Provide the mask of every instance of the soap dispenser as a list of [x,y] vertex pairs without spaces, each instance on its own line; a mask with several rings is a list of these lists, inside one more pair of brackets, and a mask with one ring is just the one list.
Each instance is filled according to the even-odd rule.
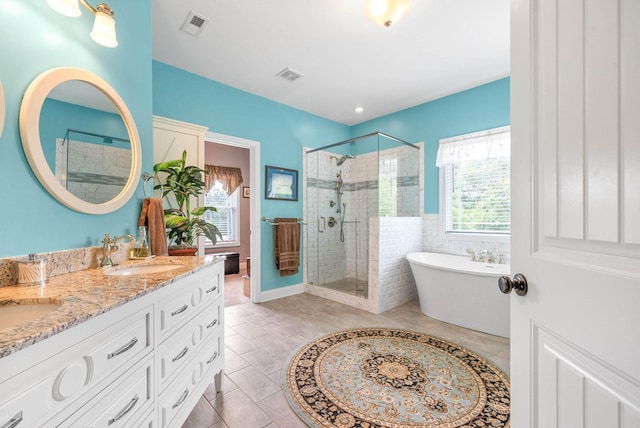
[[138,231],[138,237],[135,243],[131,253],[131,258],[145,258],[150,256],[149,245],[147,235],[147,226],[139,226]]

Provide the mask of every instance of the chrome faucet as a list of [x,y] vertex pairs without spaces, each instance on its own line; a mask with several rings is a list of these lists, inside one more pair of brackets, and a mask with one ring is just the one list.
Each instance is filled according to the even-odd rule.
[[103,256],[100,265],[101,268],[113,266],[113,263],[110,256],[112,252],[114,252],[118,250],[117,242],[123,239],[128,238],[130,241],[135,242],[136,238],[130,234],[126,234],[119,237],[115,235],[112,239],[107,232],[102,241],[103,247],[102,245]]
[[466,251],[471,257],[471,261],[474,262],[476,261],[476,255],[473,249],[471,248],[467,248]]

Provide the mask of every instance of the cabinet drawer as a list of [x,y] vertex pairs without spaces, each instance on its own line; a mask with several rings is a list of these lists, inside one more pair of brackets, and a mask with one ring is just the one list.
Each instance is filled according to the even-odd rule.
[[[203,342],[197,353],[179,374],[175,381],[171,383],[171,387],[160,394],[159,405],[160,427],[180,426],[192,410],[199,398],[204,392],[212,379],[212,374],[217,370],[221,370],[223,365],[222,346],[222,337],[218,333]],[[181,416],[176,419],[177,414]]]
[[180,293],[171,295],[159,304],[160,334],[162,338],[166,337],[174,330],[188,321],[191,317],[195,315],[195,308],[200,302],[202,298],[201,291],[196,284],[190,284],[191,286],[183,288]]
[[119,331],[114,333],[114,337],[93,350],[84,355],[84,358],[91,367],[89,377],[101,378],[108,374],[113,372],[119,367],[133,360],[142,353],[146,353],[149,347],[152,330],[150,317],[151,313],[144,313],[137,317],[130,320],[130,322]]
[[166,340],[175,331],[191,319],[199,312],[198,308],[217,300],[221,300],[222,292],[223,277],[220,273],[221,268],[217,266],[215,269],[206,269],[184,279],[177,292],[171,294],[161,300],[158,306],[157,315],[159,322],[158,334],[159,342]]
[[175,373],[187,364],[199,350],[201,343],[213,334],[222,330],[217,328],[220,324],[220,319],[222,308],[220,302],[215,303],[201,310],[201,313],[184,327],[181,331],[164,342],[158,348],[159,376],[159,389],[163,390]]
[[[153,348],[151,331],[152,319],[152,306],[135,313],[108,327],[98,331],[91,336],[34,366],[26,372],[0,384],[0,397],[3,397],[0,407],[0,426],[4,426],[13,418],[22,413],[23,422],[19,426],[28,426],[41,424],[64,409],[72,403],[85,401],[99,392],[106,384],[119,376]],[[110,358],[108,354],[117,354]],[[133,338],[137,338],[134,344]]]
[[159,403],[159,419],[160,427],[175,426],[171,422],[178,413],[183,409],[190,412],[192,408],[188,408],[192,397],[198,394],[194,390],[191,380],[197,368],[190,368],[185,371],[183,376],[173,383],[171,388],[166,391],[161,395]]
[[220,268],[216,268],[211,270],[207,272],[207,277],[203,278],[200,286],[203,290],[203,294],[204,304],[215,300],[221,297],[222,289],[222,284],[224,276]]
[[59,426],[62,427],[116,428],[134,425],[130,423],[138,418],[153,405],[153,358],[148,358],[144,364],[140,365],[130,373],[125,374],[119,381],[120,383],[109,388],[110,391],[95,398],[77,413],[82,413],[79,417],[73,416]]

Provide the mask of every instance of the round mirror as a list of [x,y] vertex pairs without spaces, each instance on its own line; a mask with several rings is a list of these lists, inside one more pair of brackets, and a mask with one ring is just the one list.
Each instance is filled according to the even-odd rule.
[[24,151],[34,173],[45,188],[59,201],[68,207],[80,212],[92,214],[105,214],[116,210],[123,206],[134,193],[140,179],[141,167],[141,149],[138,132],[131,114],[122,99],[109,84],[97,76],[85,70],[74,68],[56,68],[44,72],[31,83],[26,92],[20,109],[20,129]]
[[0,137],[2,134],[5,117],[5,105],[3,87],[1,81],[0,84]]

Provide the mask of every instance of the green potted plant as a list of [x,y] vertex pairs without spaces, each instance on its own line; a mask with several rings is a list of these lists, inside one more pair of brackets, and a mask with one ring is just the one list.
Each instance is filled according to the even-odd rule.
[[209,223],[200,217],[207,211],[216,211],[215,207],[207,206],[197,207],[191,210],[190,206],[192,197],[197,198],[205,192],[205,182],[202,177],[205,171],[198,167],[186,165],[186,150],[181,154],[183,158],[154,164],[154,174],[163,173],[167,174],[162,184],[155,185],[153,189],[161,189],[163,198],[169,202],[169,206],[173,205],[169,194],[175,199],[176,208],[171,207],[164,210],[165,222],[170,245],[169,250],[170,255],[185,252],[195,255],[197,248],[194,243],[198,236],[206,236],[215,245],[218,237],[222,239],[220,232],[216,226]]

